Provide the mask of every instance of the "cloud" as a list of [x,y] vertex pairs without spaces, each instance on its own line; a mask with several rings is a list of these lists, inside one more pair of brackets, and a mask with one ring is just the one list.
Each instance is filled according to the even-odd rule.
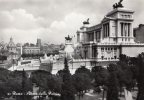
[[26,10],[22,9],[15,9],[11,11],[4,11],[0,12],[0,23],[1,23],[0,27],[3,28],[11,28],[26,29],[34,29],[40,27],[39,23],[40,23],[44,20],[41,18],[36,18],[31,14],[26,12]]
[[86,19],[87,17],[85,15],[76,13],[74,12],[71,13],[67,14],[64,18],[64,19],[59,21],[57,20],[53,21],[50,26],[51,27],[47,27],[45,30],[44,34],[40,34],[40,38],[41,36],[45,41],[47,37],[47,40],[50,42],[59,43],[64,42],[64,37],[68,35],[68,34],[73,35],[75,34],[78,28],[82,25],[82,21]]
[[44,29],[41,28],[28,30],[24,30],[13,28],[9,29],[6,29],[2,31],[5,37],[5,39],[8,43],[10,37],[12,36],[13,37],[15,42],[18,43],[16,42],[22,43],[31,42],[32,43],[36,43],[36,39],[39,37],[39,33],[41,33]]
[[[13,36],[15,41],[18,42],[31,42],[35,43],[36,42],[36,38],[39,37],[45,42],[58,43],[64,42],[64,37],[68,35],[69,34],[74,35],[76,32],[81,26],[83,21],[87,19],[87,18],[91,18],[90,19],[91,26],[92,25],[100,23],[103,18],[107,13],[113,9],[112,6],[115,3],[119,1],[120,0],[78,0],[74,1],[70,0],[0,0],[0,39],[8,41],[11,36]],[[144,5],[144,1],[142,0],[136,0],[132,1],[130,0],[123,0],[123,5],[127,8],[129,8],[135,11],[134,17],[135,19],[134,23],[134,27],[141,23],[144,23],[143,21],[144,11],[143,13]]]
[[6,18],[6,20],[0,20],[0,22],[5,23],[5,26],[3,23],[0,27],[1,27],[1,32],[4,36],[5,40],[8,41],[11,36],[15,38],[16,42],[30,42],[34,43],[36,42],[36,38],[42,38],[44,42],[59,43],[64,42],[64,37],[69,34],[73,36],[82,24],[82,22],[88,18],[89,17],[82,14],[73,12],[66,15],[63,20],[58,21],[58,20],[53,21],[49,27],[46,26],[45,19],[41,17],[36,17],[26,11],[27,10],[21,9],[15,9],[11,11],[4,11],[0,13],[0,17],[3,19]]
[[45,20],[44,22],[45,19],[41,17],[37,17],[33,16],[33,14],[28,13],[26,10],[22,9],[15,9],[11,11],[4,11],[0,12],[0,30],[1,34],[0,35],[4,37],[2,38],[8,40],[10,36],[13,36],[19,43],[21,39],[22,43],[23,42],[27,40],[31,42],[35,42],[33,41],[36,40],[36,39],[43,29],[45,25],[44,26],[45,22],[44,24]]
[[72,12],[68,14],[64,17],[64,19],[59,21],[57,20],[53,21],[53,23],[51,23],[50,27],[46,29],[50,32],[49,33],[41,34],[40,34],[43,39],[46,40],[46,37],[49,42],[59,43],[63,42],[64,43],[65,39],[64,37],[68,36],[66,35],[70,35],[72,36],[76,35],[76,31],[80,29],[79,28],[82,26],[82,22],[86,20],[88,19],[86,18],[90,18],[90,22],[91,24],[95,24],[95,22],[99,22],[100,21],[96,20],[96,16],[94,14],[89,16],[90,15],[85,15],[80,13],[74,12]]
[[55,42],[56,43],[64,42],[64,37],[68,35],[68,34],[73,36],[75,35],[77,30],[81,27],[83,21],[87,19],[89,17],[82,14],[74,12],[71,13],[67,14],[64,18],[63,20],[57,21],[57,20],[52,23],[49,28],[50,31],[51,29],[51,34],[50,32],[49,37],[51,37],[51,41]]

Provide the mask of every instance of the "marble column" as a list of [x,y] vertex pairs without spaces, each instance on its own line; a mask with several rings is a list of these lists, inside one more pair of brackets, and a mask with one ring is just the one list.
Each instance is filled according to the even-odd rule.
[[90,44],[89,49],[89,58],[92,58],[92,44]]
[[96,32],[94,31],[93,35],[94,33],[94,44],[96,41]]

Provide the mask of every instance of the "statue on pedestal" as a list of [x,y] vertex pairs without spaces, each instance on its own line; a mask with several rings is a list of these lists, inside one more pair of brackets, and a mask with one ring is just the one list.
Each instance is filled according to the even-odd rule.
[[84,24],[89,24],[89,17],[86,22],[85,20],[83,23]]
[[71,36],[68,35],[68,37],[65,37],[65,40],[70,41],[73,39],[69,37]]
[[125,7],[122,5],[122,1],[124,0],[120,0],[119,2],[114,4],[113,7],[113,9],[121,8]]

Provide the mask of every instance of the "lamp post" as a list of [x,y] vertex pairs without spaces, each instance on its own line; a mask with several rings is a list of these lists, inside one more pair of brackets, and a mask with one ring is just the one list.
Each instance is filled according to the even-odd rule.
[[104,100],[105,94],[104,95],[105,92],[104,87],[103,85],[101,89],[102,91],[102,100]]

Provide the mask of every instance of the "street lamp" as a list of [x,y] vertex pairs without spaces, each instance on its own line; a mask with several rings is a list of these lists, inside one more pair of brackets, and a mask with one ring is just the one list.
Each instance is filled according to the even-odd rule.
[[101,89],[102,91],[102,100],[104,100],[105,94],[104,84]]

